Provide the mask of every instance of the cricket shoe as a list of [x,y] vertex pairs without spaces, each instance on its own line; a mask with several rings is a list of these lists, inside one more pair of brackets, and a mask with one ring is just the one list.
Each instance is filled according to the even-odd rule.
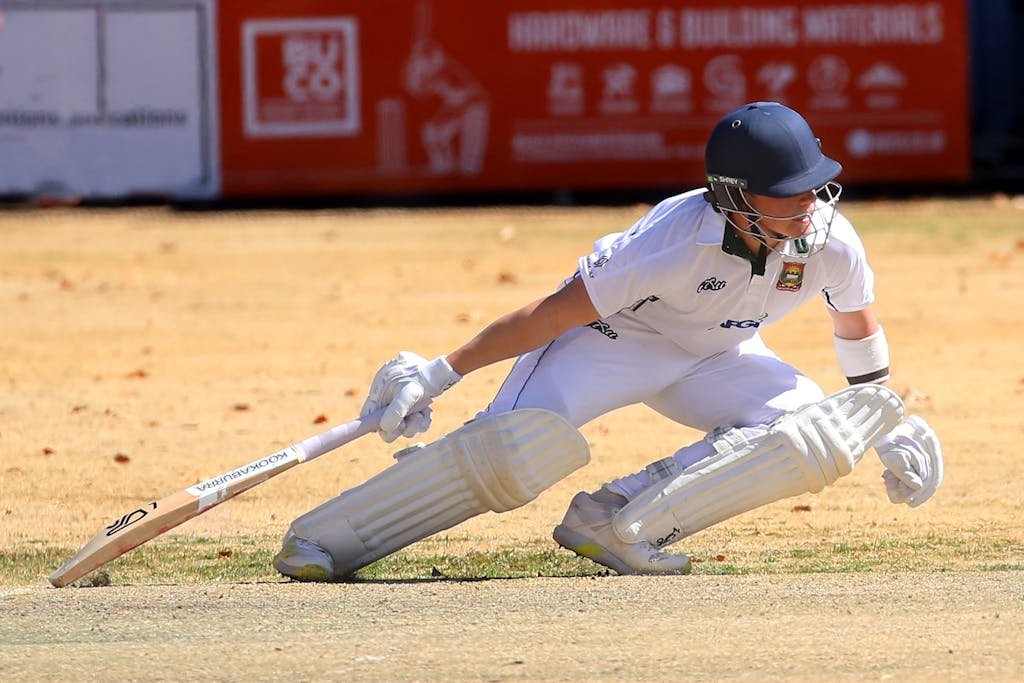
[[628,502],[624,497],[602,488],[593,494],[580,492],[572,500],[561,524],[554,529],[553,538],[560,546],[609,568],[621,575],[644,574],[689,574],[693,566],[688,556],[663,552],[649,542],[626,543],[617,536],[612,525],[613,516]]
[[316,543],[296,536],[289,530],[284,539],[282,548],[275,558],[273,565],[278,572],[297,581],[308,582],[328,582],[334,580],[334,565],[332,557]]

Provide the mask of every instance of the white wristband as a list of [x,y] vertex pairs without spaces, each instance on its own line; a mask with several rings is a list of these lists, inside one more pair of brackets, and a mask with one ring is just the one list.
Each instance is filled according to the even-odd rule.
[[889,377],[889,367],[890,363],[888,345],[883,329],[880,325],[876,332],[862,339],[852,340],[834,336],[834,346],[839,364],[850,385],[872,382],[878,383],[886,381]]

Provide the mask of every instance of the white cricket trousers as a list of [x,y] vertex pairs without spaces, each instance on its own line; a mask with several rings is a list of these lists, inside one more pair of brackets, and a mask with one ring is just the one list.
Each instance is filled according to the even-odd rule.
[[[541,408],[556,412],[578,427],[603,414],[628,405],[644,403],[671,420],[706,433],[720,427],[757,427],[771,422],[780,415],[825,398],[821,388],[795,368],[779,359],[757,335],[735,347],[707,357],[694,356],[657,332],[633,320],[613,316],[609,318],[615,338],[592,327],[577,327],[545,346],[519,357],[487,410],[494,413],[523,408]],[[706,439],[678,450],[673,456],[683,468],[715,452]],[[633,476],[614,482],[612,488],[630,498],[647,483],[646,478]]]

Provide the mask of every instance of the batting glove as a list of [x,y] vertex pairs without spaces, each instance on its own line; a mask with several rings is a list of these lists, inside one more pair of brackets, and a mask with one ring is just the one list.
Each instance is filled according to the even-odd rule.
[[461,379],[461,375],[455,372],[444,356],[428,361],[414,353],[403,351],[397,357],[386,362],[375,375],[367,398],[361,410],[360,417],[365,416],[383,406],[386,410],[379,421],[378,433],[384,441],[391,443],[400,436],[411,437],[427,430],[431,423],[430,402]]
[[917,507],[933,496],[942,482],[944,471],[941,446],[934,430],[920,417],[912,415],[876,443],[875,448],[882,463],[886,468],[882,475],[890,502],[898,504],[904,503],[911,507]]

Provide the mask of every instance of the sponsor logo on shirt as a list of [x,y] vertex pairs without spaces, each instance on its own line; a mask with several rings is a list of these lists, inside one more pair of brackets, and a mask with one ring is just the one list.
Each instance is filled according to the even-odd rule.
[[604,266],[610,261],[610,257],[606,254],[603,254],[593,261],[592,262],[588,259],[586,263],[587,275],[592,278],[595,277],[595,270]]
[[618,335],[610,325],[602,320],[597,320],[586,325],[586,326],[603,334],[610,339],[614,340],[618,339]]
[[720,324],[720,327],[725,329],[734,328],[758,328],[763,320],[767,317],[767,313],[762,313],[757,319],[743,320],[738,321],[730,319],[725,321]]
[[795,292],[800,290],[803,281],[805,264],[801,262],[784,262],[783,267],[776,284],[776,289],[783,291]]
[[697,293],[708,291],[717,291],[723,289],[727,283],[726,281],[717,279],[717,278],[713,276],[706,279],[697,286]]

